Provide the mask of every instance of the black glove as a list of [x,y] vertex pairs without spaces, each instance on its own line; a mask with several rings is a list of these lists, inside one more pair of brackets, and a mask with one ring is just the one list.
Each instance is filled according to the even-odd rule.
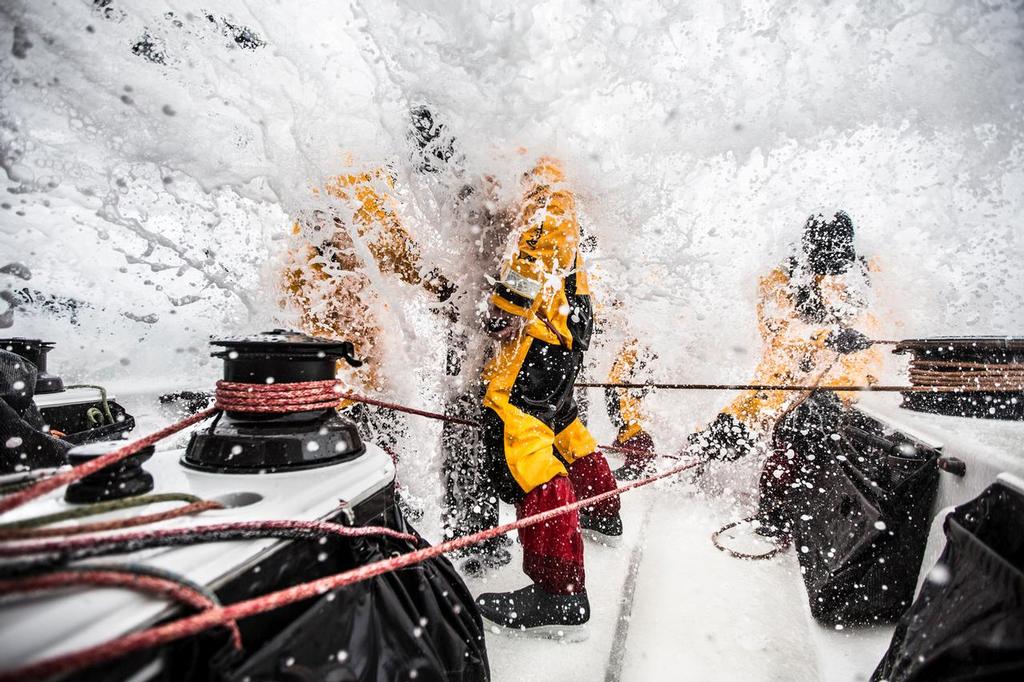
[[484,327],[487,334],[493,338],[503,341],[509,340],[519,333],[523,325],[523,319],[505,311],[492,304],[491,303],[484,321]]
[[713,422],[702,430],[688,436],[688,451],[698,456],[702,459],[720,459],[726,461],[734,461],[749,453],[755,445],[755,438],[748,428],[732,416],[721,412]]
[[873,345],[872,341],[860,332],[850,328],[844,328],[839,331],[831,331],[825,341],[825,345],[841,354],[849,354],[865,350],[869,348]]

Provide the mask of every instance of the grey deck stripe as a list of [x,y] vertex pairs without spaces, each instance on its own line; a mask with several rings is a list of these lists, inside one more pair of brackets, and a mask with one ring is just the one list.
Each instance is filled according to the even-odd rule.
[[638,540],[631,555],[629,569],[623,587],[621,604],[606,671],[605,682],[620,682],[624,663],[637,579],[643,555],[646,537],[646,531],[649,523],[653,505],[649,500],[641,522]]

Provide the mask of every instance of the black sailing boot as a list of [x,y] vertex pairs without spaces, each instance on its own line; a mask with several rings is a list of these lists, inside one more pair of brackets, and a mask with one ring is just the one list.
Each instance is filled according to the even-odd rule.
[[589,635],[586,625],[590,618],[590,606],[586,591],[572,594],[553,594],[545,591],[534,583],[513,592],[503,593],[488,593],[480,595],[477,600],[481,616],[498,627],[491,627],[491,631],[548,638],[569,642],[584,641]]
[[580,529],[584,537],[598,543],[611,547],[617,547],[621,545],[623,537],[623,526],[621,518],[617,513],[612,517],[590,513],[582,508],[579,512]]

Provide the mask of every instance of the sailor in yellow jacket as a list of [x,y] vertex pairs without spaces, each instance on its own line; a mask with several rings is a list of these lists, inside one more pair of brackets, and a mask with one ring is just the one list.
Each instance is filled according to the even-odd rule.
[[[751,383],[762,385],[855,385],[876,383],[882,357],[861,330],[873,331],[874,321],[868,310],[870,291],[869,267],[867,261],[855,253],[853,220],[842,210],[829,215],[815,214],[807,219],[798,253],[760,280],[759,327],[764,343],[763,355]],[[690,436],[688,451],[710,459],[734,460],[762,446],[778,420],[802,395],[797,391],[746,391],[729,404],[708,427]],[[838,393],[844,401],[854,400],[856,393]]]
[[[590,283],[595,292],[595,309],[602,321],[600,329],[595,330],[596,339],[592,347],[611,346],[616,349],[612,364],[605,380],[610,383],[639,383],[652,380],[651,372],[656,356],[648,345],[642,342],[631,331],[631,320],[623,300],[608,290],[595,276]],[[607,387],[604,391],[604,405],[610,421],[617,430],[614,444],[624,456],[624,464],[613,472],[616,479],[629,481],[639,479],[655,470],[655,444],[647,428],[649,417],[644,407],[644,401],[650,391],[646,388],[630,389]],[[576,394],[584,418],[590,407],[586,389],[580,388]],[[584,240],[586,254],[597,248],[597,237],[591,232]],[[593,373],[594,366],[586,366],[582,375],[585,383]]]
[[[447,280],[435,271],[423,275],[419,247],[401,222],[393,196],[395,178],[384,169],[364,170],[353,169],[330,179],[324,188],[313,191],[321,206],[299,217],[292,229],[292,246],[289,251],[283,279],[284,300],[298,312],[301,330],[312,335],[353,341],[358,356],[370,360],[349,380],[354,390],[380,390],[384,387],[379,372],[381,329],[371,309],[375,297],[367,268],[371,266],[384,276],[397,276],[401,281],[422,287],[444,301],[451,293]],[[359,237],[374,261],[369,265],[359,253],[354,237]]]
[[[418,246],[401,221],[394,195],[394,176],[386,169],[360,169],[350,157],[345,164],[348,170],[330,179],[323,188],[314,190],[315,207],[300,215],[294,224],[281,280],[282,304],[296,312],[300,329],[313,336],[349,340],[354,344],[357,356],[366,361],[357,369],[341,363],[338,378],[346,388],[356,393],[381,394],[388,390],[386,376],[380,371],[384,353],[382,342],[385,336],[374,310],[380,304],[371,276],[396,277],[402,282],[421,287],[443,302],[453,293],[449,281],[434,268],[425,273]],[[351,402],[341,407],[359,424],[364,436],[397,458],[399,444],[407,431],[405,420],[395,412]],[[411,507],[405,507],[415,518],[421,512]]]
[[[618,480],[636,480],[654,471],[654,441],[645,426],[649,420],[643,405],[648,389],[605,388],[605,408],[612,423],[617,429],[615,444],[625,451],[625,463],[613,472]],[[655,357],[649,348],[634,337],[626,340],[618,350],[608,376],[608,383],[639,383],[642,377],[648,372]]]
[[[491,298],[490,333],[500,341],[497,353],[484,368],[484,436],[489,464],[500,498],[515,505],[520,518],[614,489],[616,484],[607,462],[579,418],[572,388],[593,332],[593,319],[586,273],[580,249],[580,232],[574,196],[566,184],[559,162],[543,157],[525,177],[526,186],[510,248]],[[592,537],[611,545],[622,535],[617,496],[607,501],[519,530],[524,552],[524,571],[535,583],[514,592],[481,595],[479,600],[482,616],[504,628],[572,639],[582,636],[581,626],[589,620],[589,603],[585,585],[581,527]]]

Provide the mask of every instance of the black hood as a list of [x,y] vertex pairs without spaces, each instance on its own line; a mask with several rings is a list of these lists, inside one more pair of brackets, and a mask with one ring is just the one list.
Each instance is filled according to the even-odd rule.
[[835,275],[845,273],[856,260],[854,244],[854,225],[849,215],[842,211],[838,211],[828,218],[822,213],[812,214],[806,222],[802,239],[802,250],[808,266],[816,275]]

